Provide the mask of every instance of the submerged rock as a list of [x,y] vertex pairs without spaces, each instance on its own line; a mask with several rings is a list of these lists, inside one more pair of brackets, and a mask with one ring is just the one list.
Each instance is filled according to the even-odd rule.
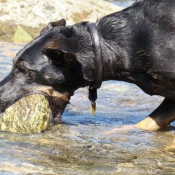
[[43,95],[38,94],[34,94],[25,97],[19,100],[11,106],[4,111],[4,113],[0,114],[0,130],[3,131],[8,131],[16,133],[38,133],[43,131],[49,128],[51,121],[52,114],[51,110],[49,106],[49,102],[47,100]]

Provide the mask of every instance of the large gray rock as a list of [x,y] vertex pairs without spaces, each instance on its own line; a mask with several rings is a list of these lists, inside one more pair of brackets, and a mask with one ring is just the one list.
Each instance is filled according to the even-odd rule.
[[[31,37],[26,35],[25,31],[21,31],[21,27],[26,31],[32,36],[32,38],[37,36],[42,27],[46,25],[49,21],[55,21],[65,17],[68,25],[74,24],[74,23],[82,21],[95,21],[99,18],[105,15],[121,10],[122,8],[115,5],[102,0],[62,0],[22,0],[0,0],[0,24],[1,22],[0,31],[0,40],[9,40],[20,41],[26,41],[31,40]],[[24,40],[19,38],[20,33],[25,38]],[[13,37],[15,33],[16,37]]]

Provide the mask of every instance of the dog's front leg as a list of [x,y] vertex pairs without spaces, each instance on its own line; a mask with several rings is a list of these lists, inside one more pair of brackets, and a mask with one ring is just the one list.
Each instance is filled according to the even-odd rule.
[[135,126],[138,127],[138,128],[150,131],[156,131],[165,127],[171,123],[171,122],[175,120],[175,101],[170,100],[165,98],[161,104],[146,118],[141,121]]

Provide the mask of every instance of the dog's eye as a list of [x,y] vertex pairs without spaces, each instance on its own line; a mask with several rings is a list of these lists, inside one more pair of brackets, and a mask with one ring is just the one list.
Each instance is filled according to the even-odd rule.
[[26,70],[26,68],[22,67],[18,67],[19,72],[24,73],[28,72]]
[[22,68],[29,69],[30,67],[28,63],[24,61],[20,61],[19,63],[18,61],[17,67],[21,68],[22,66]]
[[29,64],[24,61],[19,61],[18,63],[17,61],[15,68],[16,66],[15,72],[19,72],[25,74],[27,73],[30,67],[31,66],[27,65]]

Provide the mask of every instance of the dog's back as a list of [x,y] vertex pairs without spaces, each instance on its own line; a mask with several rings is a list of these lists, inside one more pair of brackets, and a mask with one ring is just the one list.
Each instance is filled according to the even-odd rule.
[[103,18],[98,21],[98,26],[101,36],[105,41],[111,45],[111,49],[115,52],[118,64],[117,67],[118,70],[122,69],[125,74],[121,79],[122,80],[134,83],[141,87],[144,91],[152,95],[155,94],[166,96],[171,94],[172,98],[175,99],[175,90],[173,93],[171,89],[175,89],[175,9],[175,0],[139,0],[129,7],[120,12],[115,13],[107,16]]

